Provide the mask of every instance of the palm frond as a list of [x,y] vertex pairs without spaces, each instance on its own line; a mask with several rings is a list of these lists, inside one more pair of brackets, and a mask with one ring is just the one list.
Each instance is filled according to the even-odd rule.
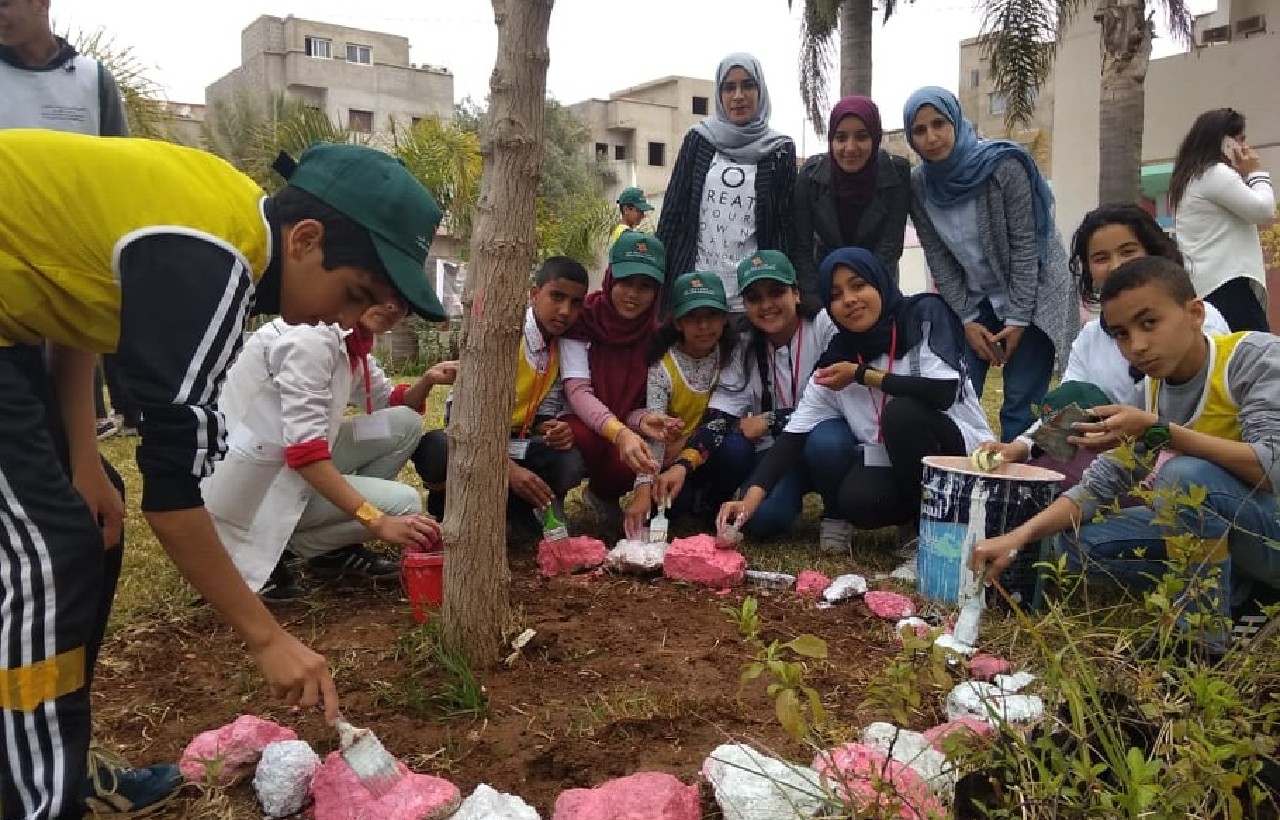
[[1185,0],[1161,0],[1160,4],[1164,13],[1166,25],[1174,41],[1183,46],[1190,46],[1193,42],[1193,25],[1194,15]]
[[478,135],[450,122],[443,122],[435,117],[428,117],[406,128],[393,120],[391,124],[392,151],[433,195],[446,213],[451,233],[465,243],[470,237],[473,210],[479,191],[483,164]]
[[988,60],[996,91],[1006,100],[1006,127],[1029,123],[1033,114],[1038,93],[1050,75],[1059,35],[1073,16],[1085,4],[1084,0],[982,0],[981,55]]
[[[835,38],[839,28],[839,12],[840,0],[805,0],[801,21],[799,62],[800,90],[803,105],[809,118],[818,132],[824,133],[826,129],[827,107],[827,88],[836,53]],[[788,7],[792,7],[792,0],[788,0]]]

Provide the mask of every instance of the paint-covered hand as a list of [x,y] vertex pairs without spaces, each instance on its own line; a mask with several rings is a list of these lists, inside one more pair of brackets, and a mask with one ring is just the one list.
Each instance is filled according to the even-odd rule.
[[1077,435],[1068,437],[1068,443],[1096,452],[1104,452],[1114,448],[1123,442],[1141,437],[1152,426],[1158,423],[1158,415],[1142,409],[1125,405],[1103,405],[1091,408],[1088,412],[1099,420],[1095,422],[1081,422],[1074,425]]
[[1012,563],[1018,552],[1025,544],[1014,534],[1006,534],[978,542],[974,545],[970,559],[970,566],[974,573],[980,575],[984,573],[987,580],[994,582],[1002,571]]
[[816,370],[814,374],[816,384],[833,391],[839,391],[854,383],[857,369],[857,365],[851,362],[839,362]]

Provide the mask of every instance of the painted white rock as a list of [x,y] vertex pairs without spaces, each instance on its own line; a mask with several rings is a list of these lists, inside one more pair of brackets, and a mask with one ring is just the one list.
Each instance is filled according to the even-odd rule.
[[1036,680],[1036,676],[1028,672],[1025,671],[1010,675],[996,675],[993,680],[994,684],[1003,692],[1011,694],[1020,692]]
[[869,725],[864,729],[861,737],[862,743],[915,770],[936,794],[948,801],[954,789],[956,776],[954,768],[941,752],[936,749],[922,733],[900,728],[888,723],[877,722]]
[[621,572],[642,573],[656,572],[661,570],[668,546],[665,542],[648,542],[623,539],[608,554],[608,565],[613,569]]
[[845,574],[835,577],[822,594],[823,599],[830,603],[838,603],[865,594],[868,588],[867,580],[862,576],[857,574]]
[[715,749],[702,765],[702,775],[712,786],[725,820],[785,820],[814,817],[825,804],[819,776],[812,768],[772,758],[744,745],[721,745]]
[[321,759],[306,741],[288,740],[268,744],[263,750],[254,775],[253,786],[266,818],[281,818],[291,816],[302,810],[308,801],[314,776],[321,765]]
[[499,792],[486,784],[480,784],[462,804],[450,820],[541,820],[538,812],[519,797]]
[[769,589],[782,590],[790,589],[796,582],[796,576],[788,573],[754,570],[746,570],[745,577],[747,583]]
[[953,721],[967,717],[985,721],[994,727],[999,725],[1001,720],[1017,723],[1037,720],[1044,715],[1044,704],[1040,697],[1005,693],[993,684],[980,681],[970,681],[959,684],[948,695],[946,701],[946,712],[949,720]]

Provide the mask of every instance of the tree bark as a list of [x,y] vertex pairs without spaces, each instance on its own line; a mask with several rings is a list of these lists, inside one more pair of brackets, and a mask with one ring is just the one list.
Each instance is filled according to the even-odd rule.
[[872,89],[872,50],[873,0],[843,0],[839,6],[840,20],[840,96],[861,95],[870,97]]
[[529,276],[535,257],[535,199],[541,171],[546,81],[549,58],[547,33],[554,0],[492,0],[498,32],[497,58],[491,80],[490,106],[481,126],[481,150],[484,160],[481,190],[474,214],[470,274],[464,288],[465,315],[460,365],[448,431],[450,483],[443,532],[446,550],[443,618],[445,641],[462,652],[475,668],[496,664],[509,614],[505,503],[508,490],[506,456],[518,350]]
[[1145,79],[1152,49],[1153,25],[1147,16],[1144,0],[1100,0],[1095,17],[1100,25],[1100,43],[1102,63],[1100,80],[1099,135],[1099,203],[1136,203],[1141,197],[1142,144],[1145,104]]

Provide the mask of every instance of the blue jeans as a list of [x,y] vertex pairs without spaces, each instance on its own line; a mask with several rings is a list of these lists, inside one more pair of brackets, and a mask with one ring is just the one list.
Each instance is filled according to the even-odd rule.
[[[1033,424],[1032,407],[1038,407],[1043,403],[1053,370],[1056,355],[1053,343],[1043,331],[1034,326],[1028,326],[1022,336],[1013,356],[1002,368],[1004,381],[1004,399],[1000,412],[1000,437],[1002,442],[1009,443]],[[966,343],[965,350],[968,371],[977,396],[981,399],[990,364],[979,357]],[[995,314],[989,301],[981,302],[978,322],[994,334],[1004,329],[1004,325]]]
[[[1128,585],[1142,587],[1165,574],[1168,554],[1165,536],[1188,534],[1204,539],[1208,552],[1210,543],[1226,539],[1226,554],[1217,561],[1218,555],[1195,565],[1195,575],[1206,576],[1218,569],[1220,588],[1213,603],[1221,615],[1229,615],[1230,607],[1248,598],[1255,583],[1280,588],[1280,514],[1275,494],[1253,490],[1221,467],[1198,457],[1176,456],[1163,465],[1154,483],[1156,505],[1161,505],[1169,491],[1183,495],[1193,488],[1201,488],[1207,493],[1204,503],[1195,509],[1184,501],[1177,504],[1175,526],[1157,522],[1159,511],[1149,506],[1126,508],[1098,523],[1085,523],[1077,537],[1072,533],[1062,533],[1057,540],[1057,550],[1067,554],[1069,568],[1110,574]],[[1207,602],[1188,602],[1187,612],[1202,609]]]
[[[804,461],[813,487],[822,497],[825,517],[839,517],[839,494],[844,481],[853,466],[860,463],[861,458],[859,444],[845,420],[840,417],[821,422],[812,429],[805,443]],[[891,471],[884,469],[887,480],[892,481]]]
[[[804,495],[811,489],[806,464],[802,462],[790,466],[744,526],[742,531],[751,538],[764,539],[778,538],[789,530],[802,511]],[[754,454],[754,462],[757,466],[767,450]],[[748,482],[744,481],[743,490]]]
[[738,432],[726,435],[720,448],[698,469],[688,474],[681,491],[671,504],[669,515],[675,517],[697,512],[716,514],[721,504],[731,499],[740,486],[748,480],[756,462],[755,446]]

